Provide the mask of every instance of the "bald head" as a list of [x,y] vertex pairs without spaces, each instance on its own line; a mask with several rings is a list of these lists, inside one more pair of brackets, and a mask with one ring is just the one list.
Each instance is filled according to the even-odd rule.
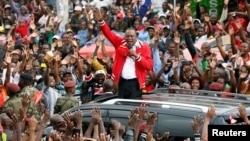
[[114,84],[113,80],[107,79],[106,79],[103,84],[104,93],[105,92],[110,92],[114,91]]

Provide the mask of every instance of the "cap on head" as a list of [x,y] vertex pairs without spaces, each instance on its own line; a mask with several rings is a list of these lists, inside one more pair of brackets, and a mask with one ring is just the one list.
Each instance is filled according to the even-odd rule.
[[120,13],[119,13],[115,16],[119,19],[123,19],[123,15]]
[[224,85],[220,83],[216,82],[213,82],[211,85],[210,83],[209,90],[214,91],[222,91],[224,89]]
[[31,74],[27,73],[22,73],[20,76],[21,79],[25,81],[33,81],[33,76],[32,78]]
[[64,83],[64,87],[67,88],[71,88],[76,86],[76,83],[73,81],[68,81]]
[[75,6],[74,10],[77,11],[82,11],[82,7],[80,6]]
[[16,93],[20,90],[20,88],[17,84],[13,83],[7,83],[6,88],[9,92]]
[[61,39],[59,35],[55,35],[51,38],[54,39],[60,40]]
[[154,26],[149,26],[147,29],[147,30],[152,29],[154,30],[155,29]]
[[96,75],[102,74],[105,75],[105,71],[103,70],[99,70],[95,72],[95,76]]
[[10,8],[12,7],[8,4],[7,3],[4,7],[4,9]]
[[73,33],[72,29],[67,29],[67,31],[65,32],[69,33]]

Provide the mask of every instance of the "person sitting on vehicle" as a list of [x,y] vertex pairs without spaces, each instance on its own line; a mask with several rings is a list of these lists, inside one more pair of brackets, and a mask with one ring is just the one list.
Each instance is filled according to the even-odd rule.
[[73,96],[75,93],[75,91],[76,87],[75,89],[76,83],[73,81],[66,81],[68,82],[64,83],[65,91],[66,91],[66,95],[59,98],[57,100],[56,104],[54,108],[55,109],[54,112],[55,114],[58,113],[60,114],[71,108],[75,107],[79,105],[79,101]]

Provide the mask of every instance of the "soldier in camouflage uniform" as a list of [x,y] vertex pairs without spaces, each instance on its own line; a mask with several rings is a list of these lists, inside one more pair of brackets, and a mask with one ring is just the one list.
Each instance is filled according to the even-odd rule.
[[34,102],[34,96],[37,91],[38,93],[38,88],[37,90],[34,86],[33,88],[33,78],[30,74],[26,73],[24,73],[20,75],[20,79],[18,84],[21,89],[21,90],[18,94],[18,96],[23,97],[23,96],[27,96],[30,97],[30,100],[27,112],[27,116],[35,116],[36,119],[40,120],[41,117],[43,113],[39,104],[35,105]]
[[76,83],[73,81],[67,81],[64,85],[66,91],[66,95],[59,98],[57,100],[56,104],[54,108],[55,109],[54,112],[56,114],[61,114],[71,108],[75,107],[79,105],[79,100],[77,99],[73,96],[75,93],[75,89]]
[[19,86],[13,83],[7,83],[6,87],[7,93],[9,97],[7,101],[5,102],[3,107],[2,109],[2,113],[4,113],[9,112],[17,115],[19,114],[19,110],[22,106],[22,98],[20,97],[18,97],[17,93],[19,92],[20,88]]

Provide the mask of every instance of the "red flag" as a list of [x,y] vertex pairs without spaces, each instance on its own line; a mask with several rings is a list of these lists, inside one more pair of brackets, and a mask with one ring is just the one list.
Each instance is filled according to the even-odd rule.
[[230,124],[233,124],[237,122],[237,120],[233,119],[233,114],[231,112],[229,117],[230,121]]
[[0,93],[0,108],[3,107],[4,103],[4,97],[2,93]]
[[34,103],[35,105],[41,100],[43,96],[42,91],[37,91],[34,96]]

